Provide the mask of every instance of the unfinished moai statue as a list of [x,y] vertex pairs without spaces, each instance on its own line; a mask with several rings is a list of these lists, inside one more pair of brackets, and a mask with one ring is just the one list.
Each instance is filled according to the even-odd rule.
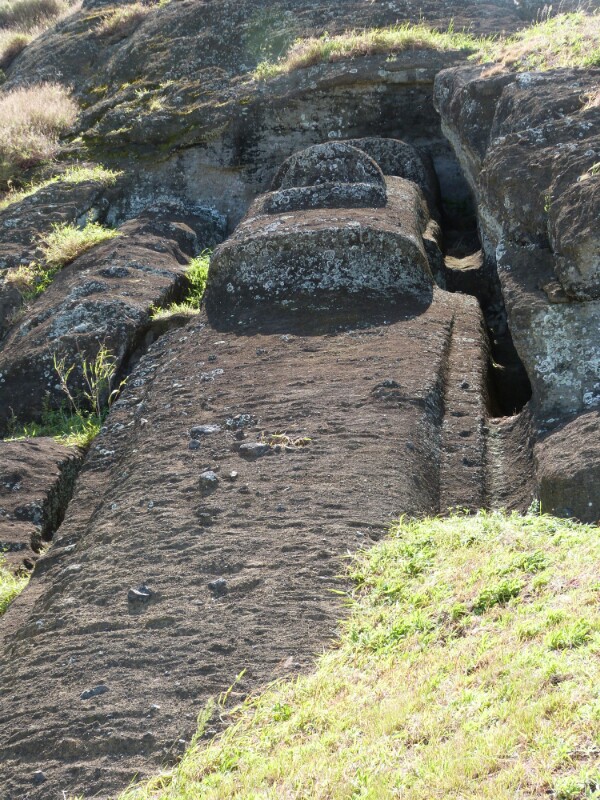
[[[87,457],[74,498],[48,552],[39,556],[30,587],[4,617],[16,636],[0,648],[0,717],[8,722],[0,732],[0,757],[7,796],[44,800],[52,794],[115,796],[136,775],[154,773],[174,741],[194,734],[197,708],[235,681],[244,694],[279,675],[283,663],[305,666],[326,641],[339,615],[338,597],[330,592],[346,552],[381,534],[402,513],[413,516],[443,513],[450,506],[477,508],[487,505],[485,449],[487,342],[477,300],[435,286],[424,240],[433,228],[421,187],[404,175],[408,165],[392,155],[409,152],[401,143],[380,141],[369,145],[392,176],[361,149],[333,142],[294,155],[279,171],[273,191],[256,199],[245,221],[214,254],[207,289],[208,314],[195,316],[184,329],[166,333],[141,357]],[[30,775],[40,769],[48,780],[41,788],[32,787]],[[152,590],[146,602],[130,601],[141,586]],[[148,709],[154,706],[156,723],[148,736]],[[92,704],[99,726],[88,727]],[[43,696],[31,692],[31,685],[44,685]],[[99,684],[108,690],[90,696]]]

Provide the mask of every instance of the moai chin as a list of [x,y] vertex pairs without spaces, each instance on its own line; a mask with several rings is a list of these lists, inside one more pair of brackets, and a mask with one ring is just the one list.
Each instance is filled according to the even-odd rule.
[[399,298],[421,305],[431,301],[433,280],[422,236],[429,221],[429,212],[421,190],[414,182],[398,177],[385,176],[377,163],[361,149],[343,142],[332,142],[311,147],[288,158],[276,174],[271,191],[258,197],[231,237],[216,249],[211,262],[206,301],[210,316],[235,316],[241,309],[252,307],[306,311],[333,310],[341,306],[373,299],[393,302]]

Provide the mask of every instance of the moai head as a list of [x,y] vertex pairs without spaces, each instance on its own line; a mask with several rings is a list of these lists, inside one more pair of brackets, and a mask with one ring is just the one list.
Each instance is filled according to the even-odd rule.
[[399,297],[419,305],[430,301],[433,282],[422,236],[429,219],[426,203],[419,187],[411,181],[400,178],[386,178],[376,161],[363,151],[344,142],[333,142],[311,147],[290,157],[276,173],[272,191],[258,197],[251,206],[247,215],[230,238],[216,249],[211,262],[206,301],[209,314],[232,317],[249,307],[311,311],[326,311],[370,299],[392,302]]

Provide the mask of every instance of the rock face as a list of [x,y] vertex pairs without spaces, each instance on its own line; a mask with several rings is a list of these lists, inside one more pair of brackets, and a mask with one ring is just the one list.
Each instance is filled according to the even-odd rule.
[[496,265],[515,342],[532,382],[535,407],[544,416],[593,408],[600,400],[600,365],[596,336],[600,320],[600,236],[596,222],[600,191],[600,178],[592,169],[600,149],[600,108],[586,101],[600,81],[600,70],[486,75],[486,67],[445,71],[438,76],[435,96],[444,128],[476,193],[482,239],[486,258]]
[[83,454],[76,448],[63,446],[51,439],[40,438],[31,440],[0,442],[0,551],[10,565],[32,567],[41,549],[50,539],[61,523],[72,492]]
[[600,80],[600,70],[574,71],[563,70],[545,74],[489,74],[486,67],[447,70],[436,79],[435,98],[442,117],[442,127],[451,142],[476,195],[481,237],[488,269],[497,271],[514,342],[528,373],[533,391],[532,408],[544,437],[536,449],[539,492],[548,507],[590,521],[598,520],[597,491],[581,474],[594,474],[589,465],[600,460],[600,444],[597,438],[583,449],[578,447],[579,435],[574,438],[576,448],[564,470],[557,469],[553,458],[565,441],[565,432],[589,428],[589,414],[584,414],[585,423],[569,422],[552,445],[552,431],[559,421],[593,409],[600,404],[600,351],[597,344],[600,321],[600,240],[596,218],[600,199],[600,178],[595,167],[600,153],[600,108],[589,101]]
[[60,386],[52,361],[56,357],[76,366],[70,380],[74,393],[83,389],[82,361],[93,362],[102,345],[112,353],[119,368],[142,340],[149,325],[151,308],[163,305],[183,293],[185,269],[190,258],[202,249],[192,225],[204,236],[203,245],[211,243],[202,219],[183,219],[177,216],[149,214],[122,226],[119,237],[95,248],[62,270],[47,291],[34,302],[8,333],[0,350],[0,430],[5,429],[11,416],[23,421],[39,419],[45,407],[59,408],[65,405],[66,397]]

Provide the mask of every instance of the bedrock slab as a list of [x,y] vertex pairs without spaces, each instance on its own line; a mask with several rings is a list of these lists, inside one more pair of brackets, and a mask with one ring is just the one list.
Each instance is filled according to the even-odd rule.
[[[247,671],[234,689],[236,699],[273,677],[308,666],[320,649],[335,637],[343,607],[331,588],[345,588],[339,577],[346,552],[382,536],[398,514],[438,514],[442,484],[444,503],[479,506],[480,468],[486,454],[474,444],[481,433],[481,405],[475,394],[482,352],[477,346],[483,323],[473,299],[436,290],[429,306],[410,303],[361,313],[361,327],[327,325],[308,316],[301,325],[264,313],[259,326],[229,332],[212,328],[203,317],[160,338],[140,360],[83,466],[72,503],[50,551],[37,562],[30,586],[3,617],[0,687],[0,797],[5,800],[73,795],[112,797],[136,774],[149,775],[174,758],[195,729],[196,717],[208,698],[228,688],[243,669]],[[48,780],[36,788],[32,776],[41,768]]]

